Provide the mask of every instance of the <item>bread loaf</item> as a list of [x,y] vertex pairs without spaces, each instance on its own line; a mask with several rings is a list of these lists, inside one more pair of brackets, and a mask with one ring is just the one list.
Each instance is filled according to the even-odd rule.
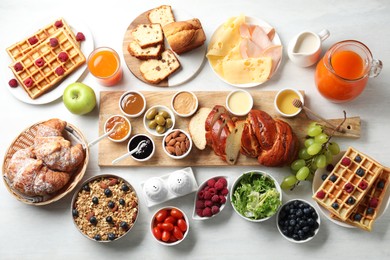
[[163,52],[160,59],[150,59],[142,62],[140,66],[140,71],[142,75],[146,81],[152,84],[157,84],[168,77],[180,68],[180,63],[172,51],[168,49]]
[[164,26],[167,24],[174,22],[175,20],[172,10],[171,6],[167,5],[162,5],[149,11],[147,15],[150,22],[153,23],[158,23],[162,25],[160,26]]
[[181,54],[192,50],[204,44],[206,37],[201,24],[198,19],[195,18],[190,20],[185,21],[173,22],[168,24],[163,27],[164,34],[172,50],[178,54]]
[[153,59],[159,59],[163,50],[163,45],[161,44],[157,44],[159,45],[143,48],[141,48],[139,44],[135,41],[131,41],[128,46],[128,50],[131,55],[137,58],[142,60]]
[[159,44],[163,44],[164,39],[161,25],[157,23],[152,23],[154,24],[140,24],[135,28],[131,31],[131,33],[134,39],[139,45],[141,48],[145,48],[158,45]]

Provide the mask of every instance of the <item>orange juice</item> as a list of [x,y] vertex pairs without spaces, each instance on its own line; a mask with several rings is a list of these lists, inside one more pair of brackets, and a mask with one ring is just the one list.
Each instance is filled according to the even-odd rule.
[[121,80],[122,76],[122,70],[120,66],[120,60],[118,54],[112,49],[106,47],[102,47],[95,50],[91,53],[88,59],[88,68],[91,73],[98,79],[100,83],[107,86],[111,86],[117,83]]

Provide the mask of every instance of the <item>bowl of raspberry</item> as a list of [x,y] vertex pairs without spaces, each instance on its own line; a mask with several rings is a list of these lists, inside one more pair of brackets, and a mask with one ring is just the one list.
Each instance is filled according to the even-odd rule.
[[214,217],[220,213],[225,207],[228,198],[229,190],[229,178],[226,176],[216,176],[205,181],[200,185],[198,190],[195,196],[194,205],[194,209],[192,218],[195,220],[206,220]]

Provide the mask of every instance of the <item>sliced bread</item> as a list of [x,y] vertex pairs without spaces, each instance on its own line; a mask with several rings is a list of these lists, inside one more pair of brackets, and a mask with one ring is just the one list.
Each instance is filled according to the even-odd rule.
[[157,23],[152,23],[154,24],[140,24],[135,28],[132,31],[132,35],[134,39],[139,45],[141,48],[145,48],[158,45],[159,44],[163,44],[164,38],[162,29],[161,25]]
[[211,109],[210,108],[202,107],[192,116],[191,120],[190,120],[188,128],[194,145],[200,150],[204,150],[206,147],[206,133],[205,126],[206,120],[211,111]]
[[141,48],[139,44],[134,40],[129,43],[127,48],[130,54],[135,57],[142,60],[153,59],[159,59],[163,50],[163,45],[161,44],[157,44],[159,45],[143,48]]
[[142,75],[146,81],[152,84],[157,84],[168,77],[181,67],[180,62],[171,50],[167,48],[161,55],[161,59],[150,59],[142,62],[140,66],[140,71]]
[[147,15],[150,22],[153,23],[158,23],[162,25],[160,26],[165,26],[165,25],[175,21],[171,6],[167,5],[162,5],[149,11],[148,15]]

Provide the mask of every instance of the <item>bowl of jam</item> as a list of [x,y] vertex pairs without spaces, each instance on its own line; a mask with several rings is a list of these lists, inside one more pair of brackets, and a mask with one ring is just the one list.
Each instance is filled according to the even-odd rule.
[[123,93],[119,100],[119,107],[121,111],[125,116],[133,118],[140,116],[145,110],[146,108],[146,100],[144,96],[141,92],[135,91],[128,91],[124,93]]
[[[128,144],[128,150],[129,152],[135,150],[133,149],[137,149],[133,154],[132,152],[131,156],[134,160],[139,161],[146,161],[150,159],[154,154],[155,150],[155,144],[152,138],[147,135],[143,134],[138,134],[133,136],[130,140]],[[141,146],[139,144],[142,142]]]
[[108,135],[109,140],[110,140],[114,142],[122,142],[128,139],[131,133],[132,128],[131,125],[130,121],[125,117],[121,115],[113,115],[106,120],[104,127],[104,132],[106,133],[110,131],[119,122],[119,126],[118,124],[115,129],[112,133]]

